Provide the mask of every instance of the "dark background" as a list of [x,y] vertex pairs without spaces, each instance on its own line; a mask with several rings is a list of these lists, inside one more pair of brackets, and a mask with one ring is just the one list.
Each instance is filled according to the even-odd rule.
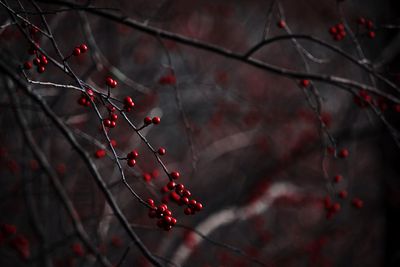
[[[398,134],[399,116],[394,103],[380,97],[380,93],[390,93],[398,99],[400,93],[377,81],[378,94],[371,94],[373,106],[361,108],[353,101],[360,87],[352,91],[321,81],[314,81],[308,89],[300,88],[298,79],[272,73],[216,53],[151,35],[95,14],[63,5],[36,1],[43,11],[60,49],[67,56],[77,44],[85,43],[89,48],[88,53],[68,59],[68,63],[80,79],[102,92],[107,92],[103,80],[109,75],[120,83],[111,94],[121,100],[128,94],[135,100],[135,109],[127,115],[139,127],[145,116],[161,116],[161,125],[145,127],[143,134],[155,148],[164,146],[168,153],[161,158],[169,170],[180,170],[180,180],[204,206],[203,211],[187,217],[179,205],[169,204],[180,225],[167,232],[157,228],[155,219],[147,218],[148,209],[137,201],[121,182],[121,176],[112,157],[97,159],[94,154],[102,145],[109,151],[108,143],[99,129],[100,124],[94,109],[78,106],[77,101],[81,94],[73,90],[39,85],[32,86],[75,135],[80,145],[90,156],[133,229],[152,253],[168,266],[362,266],[400,266],[399,245],[399,149],[391,133],[373,109],[377,109]],[[0,31],[0,108],[0,266],[101,266],[81,240],[48,177],[31,152],[23,136],[9,92],[13,89],[21,104],[19,108],[27,122],[29,131],[57,174],[94,246],[115,265],[123,258],[122,266],[151,266],[113,214],[87,165],[41,108],[10,76],[11,71],[24,81],[20,68],[25,61],[34,59],[26,52],[30,45],[17,27],[12,25]],[[150,1],[76,1],[75,5],[92,4],[114,14],[127,16],[151,26],[229,49],[243,54],[260,41],[267,30],[267,38],[291,33],[317,37],[360,60],[357,42],[375,71],[399,86],[400,6],[399,1],[288,1]],[[334,52],[306,40],[299,40],[300,50],[290,38],[270,44],[253,55],[257,59],[280,67],[305,73],[304,57],[310,73],[342,77],[362,84],[373,85],[367,72]],[[159,204],[165,194],[159,192],[168,180],[154,157],[132,129],[121,118],[116,129],[110,130],[110,137],[117,141],[116,151],[122,157],[135,148],[140,155],[134,168],[129,168],[121,161],[129,184],[145,200],[150,197]],[[314,99],[316,91],[322,98],[321,117],[338,146],[349,150],[349,157],[342,159],[325,153],[329,142],[327,135],[319,131],[320,124],[306,97]],[[33,80],[76,85],[75,81],[50,62],[42,75],[31,69],[27,75]],[[327,30],[338,22],[346,22],[355,35],[356,44],[348,32],[343,41],[335,41]],[[45,29],[31,1],[21,1],[30,22]],[[372,40],[356,20],[361,16],[371,20],[376,37]],[[36,36],[42,48],[53,58],[57,56],[49,40],[40,33]],[[340,210],[331,216],[323,204],[327,196],[340,205]],[[0,5],[0,25],[10,22],[10,14]],[[0,1],[14,10],[22,11],[18,1]],[[316,62],[303,54],[304,50],[327,62]],[[351,202],[357,197],[364,202],[359,210]],[[161,79],[172,76],[176,78],[176,84],[168,84]],[[342,200],[336,194],[345,189],[349,196]],[[282,18],[289,28],[282,29],[276,26]],[[340,174],[344,177],[340,183],[333,183],[333,177]],[[98,100],[100,113],[107,114],[106,107]],[[320,165],[325,154],[326,175]],[[378,105],[379,101],[388,105],[385,110]],[[194,229],[207,236],[195,234]]]

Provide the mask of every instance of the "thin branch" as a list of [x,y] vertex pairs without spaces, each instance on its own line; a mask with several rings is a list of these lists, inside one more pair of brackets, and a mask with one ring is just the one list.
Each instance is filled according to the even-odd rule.
[[85,150],[83,149],[75,138],[73,134],[69,129],[48,106],[46,102],[42,98],[42,97],[33,91],[0,60],[0,70],[9,77],[33,100],[42,108],[44,112],[57,127],[85,163],[94,178],[96,183],[104,195],[108,203],[119,221],[132,240],[137,246],[148,260],[156,266],[163,266],[146,247],[142,242],[137,235],[131,228],[126,218],[120,209],[115,199],[111,193],[107,188],[107,186],[102,178],[95,165]]

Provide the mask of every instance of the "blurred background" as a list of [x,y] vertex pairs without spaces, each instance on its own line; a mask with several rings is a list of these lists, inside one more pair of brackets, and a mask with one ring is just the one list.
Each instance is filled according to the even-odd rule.
[[[124,1],[0,1],[0,228],[0,266],[149,266],[153,264],[133,240],[127,229],[133,230],[153,257],[164,266],[316,266],[400,266],[398,216],[400,202],[398,129],[400,114],[399,96],[400,6],[398,1],[333,0],[203,1],[138,0]],[[239,60],[217,51],[195,47],[196,40],[243,55],[260,42],[279,36],[289,36],[268,43],[252,54],[252,58],[283,69],[316,75],[322,79],[288,76],[252,66],[244,55]],[[163,190],[169,178],[158,159],[162,160],[168,171],[179,171],[180,177],[177,181],[190,190],[192,198],[203,204],[203,210],[187,216],[168,190]],[[136,105],[125,117],[140,129],[146,116],[160,118],[160,124],[151,124],[136,131],[120,113],[115,128],[104,128],[98,114],[106,118],[110,115],[108,93],[116,106],[123,109],[125,96],[130,96]],[[157,228],[157,219],[148,217],[149,207],[137,200],[122,179],[122,171],[131,189],[146,203],[149,197],[158,204],[166,203],[179,223],[169,231]],[[358,88],[327,82],[329,75],[377,88],[375,93]],[[32,94],[39,95],[77,142],[76,147]],[[22,72],[25,63],[45,53],[49,62],[42,74],[34,67]],[[176,39],[144,31],[126,22],[128,17],[139,25],[178,34]],[[126,155],[134,149],[139,153],[134,167],[127,166]],[[89,107],[78,104],[80,98],[88,99],[88,87],[95,92]],[[126,219],[124,226],[105,192],[111,196]],[[154,148],[164,147],[167,153],[157,158],[146,142]],[[108,76],[119,82],[117,88],[109,88],[104,82]],[[76,56],[71,53],[83,43],[89,49]],[[32,142],[45,160],[41,160],[32,151]],[[33,56],[29,53],[35,42],[40,47]],[[76,77],[62,67],[63,58]],[[186,44],[178,36],[191,38]],[[55,85],[74,85],[74,89]],[[52,40],[64,57],[59,56]],[[343,51],[353,62],[337,51]],[[115,158],[110,143],[119,158]]]

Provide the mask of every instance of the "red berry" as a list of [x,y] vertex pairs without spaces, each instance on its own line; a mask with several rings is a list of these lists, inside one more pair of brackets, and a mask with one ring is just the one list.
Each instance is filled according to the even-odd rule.
[[171,74],[172,75],[166,75],[164,76],[159,79],[159,83],[165,85],[172,85],[176,84],[176,78],[175,76]]
[[106,85],[110,87],[112,87],[114,83],[114,81],[111,77],[107,77],[105,83],[106,81]]
[[102,157],[106,156],[106,151],[104,149],[100,149],[95,152],[95,157],[98,158],[104,158]]
[[199,202],[197,202],[195,206],[195,210],[198,211],[202,210],[203,209],[203,205]]
[[172,218],[169,216],[164,216],[164,218],[163,218],[165,223],[167,224],[171,224]]
[[115,128],[116,126],[116,122],[115,121],[111,121],[110,124],[110,128]]
[[369,31],[368,33],[368,37],[372,39],[373,39],[377,36],[376,35],[374,31]]
[[192,196],[191,195],[191,193],[188,189],[184,189],[182,193],[183,193],[183,196],[188,197]]
[[164,211],[164,216],[172,216],[172,212],[168,209],[166,209],[165,213]]
[[144,124],[147,125],[151,124],[152,123],[152,119],[149,117],[145,117],[144,120]]
[[184,209],[184,212],[187,216],[188,215],[192,214],[192,209],[188,207]]
[[337,183],[339,183],[343,178],[343,176],[341,175],[336,175],[334,178],[334,182]]
[[337,31],[336,27],[332,26],[331,28],[330,26],[329,33],[333,35],[334,35],[338,32]]
[[176,171],[174,171],[170,173],[171,178],[175,180],[176,180],[180,177],[180,173]]
[[75,56],[79,56],[81,53],[81,51],[79,47],[75,47],[73,51],[73,55]]
[[310,81],[306,79],[304,79],[300,81],[300,86],[304,87],[308,87],[310,83]]
[[340,211],[341,207],[339,203],[336,203],[332,205],[330,209],[331,211],[335,213]]
[[348,196],[348,195],[347,191],[343,190],[338,193],[339,198],[344,199]]
[[39,32],[38,28],[37,28],[34,26],[33,25],[30,29],[30,32],[32,35],[38,33]]
[[157,152],[158,152],[159,155],[165,155],[166,153],[166,149],[162,147],[160,147]]
[[143,173],[143,179],[147,182],[149,182],[151,179],[152,178],[150,174],[149,173],[145,173],[144,175]]
[[130,109],[134,107],[135,104],[134,103],[131,97],[127,96],[124,99],[124,104],[125,110],[126,108],[129,112],[130,110]]
[[175,187],[176,192],[178,193],[184,190],[184,185],[182,184],[176,184]]
[[88,88],[87,90],[86,88],[86,92],[90,97],[94,96],[94,93],[92,89]]
[[372,21],[370,20],[368,20],[366,24],[366,25],[369,30],[373,29],[374,25]]
[[335,153],[335,148],[331,146],[327,146],[327,153],[330,155],[334,155]]
[[80,257],[84,256],[84,251],[82,245],[79,243],[74,243],[72,246],[72,250],[75,254],[75,255]]
[[366,18],[360,17],[357,19],[357,23],[361,25],[365,25],[366,21],[365,19]]
[[40,59],[40,64],[44,66],[48,64],[48,61],[46,56],[44,55],[42,55]]
[[24,69],[27,70],[31,69],[32,67],[32,63],[30,61],[26,61],[24,64]]
[[152,207],[154,207],[155,203],[153,199],[149,198],[147,201],[148,204]]
[[155,218],[157,215],[157,213],[155,209],[150,209],[148,215],[150,218]]
[[341,23],[340,23],[336,25],[337,29],[340,31],[344,31],[345,29],[343,24]]
[[17,227],[15,225],[11,224],[3,224],[2,226],[2,230],[5,234],[10,235],[16,234],[17,230]]
[[168,181],[167,187],[169,190],[173,190],[174,189],[176,184],[174,183],[176,182],[171,181],[169,183]]
[[336,34],[334,37],[334,40],[339,41],[341,41],[343,38],[344,37],[340,34]]
[[134,159],[138,157],[139,155],[139,154],[136,150],[132,150],[129,154],[128,152],[127,158],[130,159]]
[[173,190],[170,194],[170,199],[178,203],[180,199],[180,196],[174,191]]
[[179,201],[179,204],[183,205],[187,205],[189,203],[189,199],[186,197],[181,197]]
[[160,118],[158,117],[153,117],[152,119],[152,123],[156,125],[160,123]]
[[191,208],[195,208],[195,207],[197,203],[197,201],[193,199],[189,201],[189,205]]
[[84,97],[80,97],[78,100],[78,104],[84,106],[86,105],[86,98]]
[[86,45],[87,44],[81,44],[79,47],[81,53],[83,53],[87,52],[88,48]]
[[167,208],[165,204],[160,204],[157,208],[157,212],[162,213],[164,213],[167,209]]
[[130,159],[127,161],[128,165],[128,166],[132,167],[136,165],[136,160],[134,159]]
[[103,123],[104,121],[104,126],[110,128],[111,126],[111,120],[109,119],[104,119]]
[[37,66],[39,66],[41,62],[39,58],[37,57],[33,59],[33,64]]
[[332,204],[331,202],[331,198],[328,196],[327,195],[324,199],[324,206],[327,210],[328,209],[330,208]]
[[37,69],[38,73],[43,73],[45,71],[45,67],[43,66],[39,66]]
[[110,119],[113,121],[116,121],[118,119],[118,115],[114,113],[110,115]]
[[160,191],[162,192],[160,193],[165,193],[169,191],[168,187],[167,186],[163,186]]
[[172,216],[170,225],[172,226],[176,225],[177,221],[177,219],[173,217]]
[[341,149],[338,154],[339,157],[342,158],[347,158],[349,156],[349,152],[348,149]]
[[116,236],[113,236],[111,239],[111,243],[113,246],[118,248],[122,246],[123,244],[123,243],[120,237]]
[[126,104],[133,103],[133,101],[131,97],[130,96],[126,96],[124,99],[124,103]]
[[354,207],[359,209],[363,207],[363,202],[362,200],[358,198],[354,198],[352,201],[352,203]]
[[110,142],[112,147],[116,147],[117,145],[117,141],[113,139],[111,139]]
[[286,24],[284,20],[280,20],[277,24],[277,25],[279,28],[283,28],[287,25]]

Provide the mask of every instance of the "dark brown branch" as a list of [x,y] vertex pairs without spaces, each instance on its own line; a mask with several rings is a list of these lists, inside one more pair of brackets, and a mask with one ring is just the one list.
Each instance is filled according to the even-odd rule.
[[[324,75],[305,73],[283,68],[252,58],[247,58],[241,54],[222,47],[187,37],[144,24],[128,17],[105,10],[101,10],[89,9],[87,12],[100,16],[127,26],[147,34],[154,36],[158,36],[162,38],[174,41],[178,43],[217,54],[255,67],[261,69],[268,71],[272,73],[285,76],[290,78],[301,79],[309,79],[335,85],[344,85],[359,89],[362,88],[376,94],[381,95],[395,103],[400,103],[400,100],[396,97],[390,94],[385,93],[375,87],[352,80],[337,76],[322,74]],[[59,5],[63,5],[71,7],[77,6],[76,4],[69,1],[55,1],[41,0],[39,1]]]
[[4,62],[0,61],[0,70],[9,77],[33,100],[42,108],[44,112],[51,120],[54,123],[74,149],[86,164],[96,183],[104,195],[107,201],[121,224],[132,240],[142,252],[147,259],[156,266],[163,266],[145,246],[137,235],[131,228],[126,218],[122,212],[112,194],[107,188],[107,186],[87,152],[82,148],[71,131],[57,116],[49,107],[42,97],[30,89],[28,85],[26,84],[4,64]]
[[[22,133],[29,147],[43,169],[46,174],[49,178],[60,199],[73,223],[74,227],[78,234],[80,238],[89,249],[99,260],[103,266],[111,266],[111,263],[103,256],[99,252],[93,244],[91,243],[89,235],[87,234],[79,220],[78,215],[63,186],[60,182],[60,180],[57,174],[51,166],[48,161],[46,157],[40,148],[36,143],[30,131],[26,121],[21,111],[19,101],[15,91],[7,86],[7,89],[11,100],[15,108],[15,115],[18,123],[22,131]],[[17,81],[13,79],[14,83]]]

